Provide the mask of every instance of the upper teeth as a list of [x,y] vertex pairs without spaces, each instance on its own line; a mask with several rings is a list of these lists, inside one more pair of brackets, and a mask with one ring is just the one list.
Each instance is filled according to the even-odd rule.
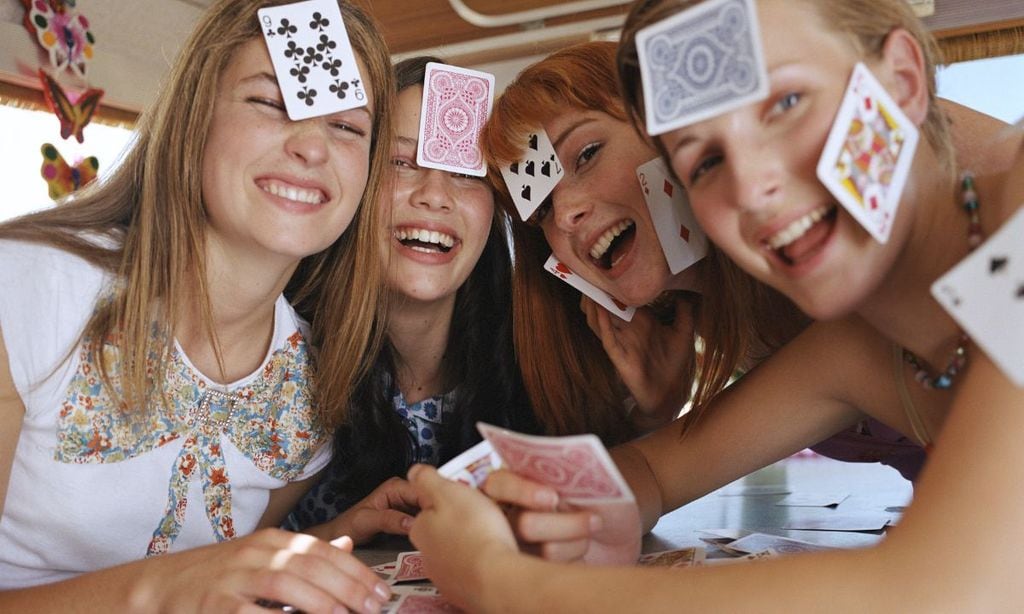
[[313,190],[301,188],[295,186],[282,184],[275,181],[269,181],[261,184],[261,189],[270,193],[293,201],[311,204],[318,204],[323,201],[323,193],[319,190],[313,189]]
[[455,242],[455,238],[447,234],[441,232],[418,228],[401,228],[395,230],[395,236],[399,241],[410,240],[415,240],[426,243],[438,244],[451,249]]
[[634,225],[633,220],[624,220],[605,231],[592,247],[589,253],[591,257],[596,260],[601,258],[615,239],[627,229]]
[[767,242],[768,246],[774,250],[779,249],[788,245],[805,234],[814,224],[822,219],[831,209],[831,205],[823,205],[804,216],[793,221],[787,226],[769,238]]

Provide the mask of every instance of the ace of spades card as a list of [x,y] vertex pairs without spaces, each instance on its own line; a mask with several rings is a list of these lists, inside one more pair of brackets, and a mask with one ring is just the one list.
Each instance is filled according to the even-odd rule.
[[338,4],[335,0],[309,0],[292,4],[259,9],[258,16],[283,98],[288,117],[293,121],[339,112],[366,105],[368,100]]
[[972,339],[1017,387],[1024,387],[1024,240],[1024,206],[1022,206],[997,232],[931,286],[931,293]]
[[522,221],[527,221],[553,190],[564,175],[564,169],[546,132],[541,129],[528,136],[524,158],[502,167],[501,172]]
[[636,309],[618,301],[608,293],[595,286],[574,272],[552,254],[544,264],[545,270],[554,275],[596,302],[606,310],[626,321],[631,321]]
[[889,237],[903,190],[914,156],[919,136],[918,130],[863,63],[858,63],[854,69],[816,169],[818,178],[851,215],[880,243],[885,243]]
[[658,239],[666,258],[670,271],[674,275],[696,263],[706,255],[708,247],[708,239],[698,225],[685,192],[681,185],[673,178],[662,158],[658,157],[638,167],[636,172]]

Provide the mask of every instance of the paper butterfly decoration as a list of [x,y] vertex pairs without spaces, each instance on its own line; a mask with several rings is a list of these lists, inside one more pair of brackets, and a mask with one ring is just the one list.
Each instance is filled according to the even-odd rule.
[[47,183],[50,199],[58,200],[96,179],[98,168],[98,160],[94,155],[76,162],[73,166],[68,164],[52,144],[44,143],[41,148],[43,159],[41,174]]
[[85,78],[86,64],[92,59],[95,40],[89,28],[88,20],[74,10],[74,2],[67,0],[21,0],[26,10],[24,21],[25,28],[36,37],[38,42],[49,54],[49,61],[56,71],[70,70],[80,77]]
[[39,72],[43,94],[47,104],[53,113],[57,115],[61,125],[61,137],[66,140],[73,134],[80,144],[84,140],[83,129],[90,121],[99,104],[99,100],[105,92],[99,89],[88,89],[75,97],[73,101],[56,80],[40,68]]

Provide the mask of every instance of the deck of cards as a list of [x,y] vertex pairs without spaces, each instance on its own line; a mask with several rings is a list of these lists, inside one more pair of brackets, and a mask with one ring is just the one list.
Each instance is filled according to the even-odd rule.
[[712,0],[682,11],[640,30],[635,37],[643,90],[647,132],[651,137],[716,116],[767,97],[769,89],[758,20],[754,0]]
[[848,212],[880,243],[885,243],[889,236],[918,141],[918,130],[863,63],[858,63],[855,67],[817,166],[817,177]]
[[343,111],[366,105],[367,101],[364,87],[338,4],[335,0],[309,0],[296,3],[259,9],[257,13],[289,118],[294,121]]
[[[518,475],[554,488],[565,502],[577,504],[602,504],[634,501],[634,495],[598,437],[592,434],[557,437],[532,436],[518,433],[483,423],[476,424],[487,446],[479,445],[467,451],[474,453],[460,455],[438,470],[441,475],[450,479],[473,474],[467,467],[492,453],[498,455],[502,466]],[[466,482],[474,486],[481,483]]]

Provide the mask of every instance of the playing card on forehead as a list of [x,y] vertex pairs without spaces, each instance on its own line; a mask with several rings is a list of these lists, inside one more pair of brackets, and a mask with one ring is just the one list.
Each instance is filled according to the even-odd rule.
[[485,176],[487,169],[479,144],[479,134],[487,119],[493,102],[494,78],[491,74],[438,63],[427,63],[424,82],[419,137],[417,152],[417,164],[424,167],[477,176]]
[[769,86],[755,4],[754,0],[711,0],[680,12],[637,32],[636,42],[645,106],[646,126],[649,135],[654,136],[719,115],[768,96]]
[[502,175],[522,220],[527,221],[553,190],[563,176],[565,171],[545,130],[541,129],[528,135],[523,158],[501,168]]
[[931,293],[971,338],[1016,386],[1024,388],[1024,206],[1022,206],[997,232],[931,286]]
[[625,305],[606,292],[598,288],[574,272],[552,254],[544,264],[546,270],[590,298],[611,313],[626,321],[631,321],[636,308]]
[[555,489],[563,500],[570,503],[604,503],[629,502],[634,500],[633,493],[597,436],[592,434],[557,437],[530,436],[503,429],[481,422],[477,426],[483,437],[492,444],[502,460],[503,466],[516,474]]
[[660,244],[672,274],[679,273],[702,259],[707,254],[708,244],[706,236],[698,225],[685,191],[673,177],[663,159],[658,157],[640,166],[635,170]]
[[367,97],[337,1],[333,0],[309,0],[292,4],[260,9],[258,15],[262,30],[273,64],[288,116],[292,121],[339,112],[366,105]]
[[818,178],[851,215],[880,243],[885,243],[889,237],[918,141],[918,130],[864,64],[858,63],[855,67],[824,147],[816,169]]

